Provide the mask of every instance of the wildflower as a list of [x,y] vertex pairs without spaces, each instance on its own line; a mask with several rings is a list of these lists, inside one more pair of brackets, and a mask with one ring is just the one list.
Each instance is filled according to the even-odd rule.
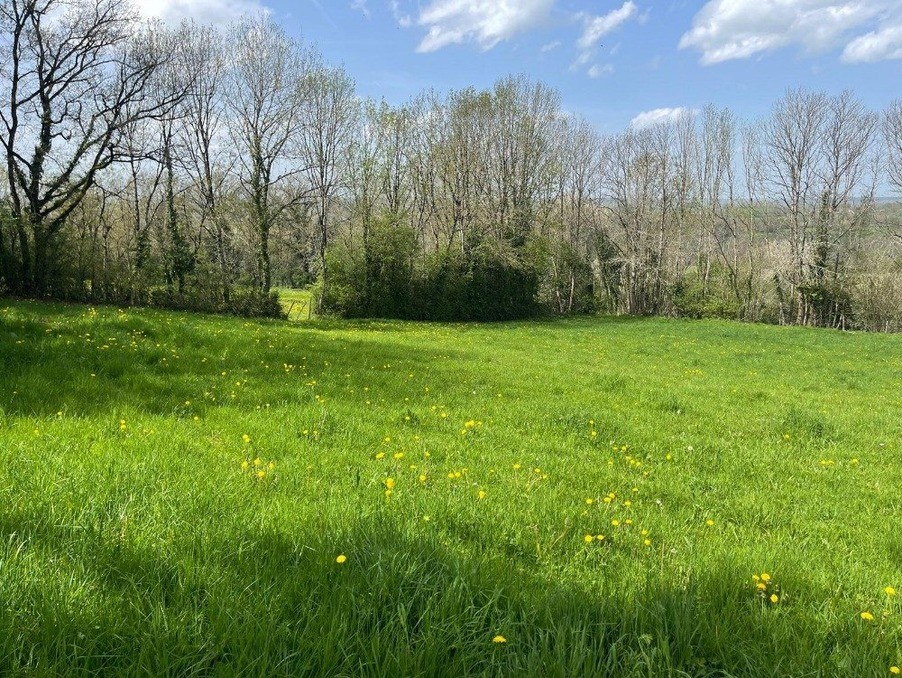
[[604,541],[605,539],[605,535],[601,534],[597,535],[596,534],[595,539],[598,541]]
[[378,461],[379,460],[383,459],[385,457],[385,453],[384,452],[380,452],[375,455],[375,457]]
[[242,437],[242,439],[245,444],[249,444],[251,441],[251,439],[249,435],[245,434]]
[[651,545],[651,540],[646,538],[643,543],[646,547],[650,547]]
[[618,520],[614,519],[611,521],[611,525],[614,527],[618,527],[620,523]]
[[497,635],[493,638],[492,642],[496,644],[502,644],[507,642],[506,638],[501,635]]
[[266,475],[266,471],[265,471],[261,469],[256,472],[256,476],[258,480],[262,480],[264,479]]
[[776,594],[772,594],[770,597],[770,601],[772,604],[776,604],[779,602],[779,598]]
[[874,621],[874,615],[868,611],[864,611],[860,613],[860,616],[862,620],[870,622],[870,621]]
[[586,497],[585,502],[588,505],[592,505],[594,502],[595,501],[591,498],[587,498]]
[[262,466],[262,461],[259,457],[255,459],[254,458],[253,464],[255,467],[259,467]]
[[485,499],[486,495],[486,493],[485,491],[480,489],[478,493],[478,499],[481,500]]
[[519,470],[521,467],[522,466],[518,463],[516,463],[513,465],[513,469],[515,470]]
[[393,478],[389,477],[384,482],[385,485],[388,490],[392,490],[395,486],[395,481]]
[[892,597],[896,595],[896,591],[893,587],[889,586],[887,586],[884,590],[887,596]]
[[584,538],[585,543],[591,543],[594,539],[593,535],[590,534],[586,534]]
[[889,670],[891,674],[895,675],[899,675],[902,674],[902,669],[899,668],[901,667],[895,666],[891,666]]
[[763,572],[760,577],[762,581],[766,583],[770,581],[771,577],[768,573],[764,572]]
[[244,471],[248,470],[249,466],[249,462],[246,460],[242,462],[241,467],[243,471]]
[[715,524],[713,520],[711,519],[707,519],[705,522],[706,526],[710,527],[714,525]]
[[419,477],[419,482],[421,483],[425,483],[427,479],[427,477],[425,474],[421,474]]
[[343,564],[346,562],[347,558],[344,554],[341,554],[337,556],[336,561],[337,564]]
[[397,452],[399,453],[395,453],[393,456],[395,460],[399,460],[403,458],[404,457],[404,453],[402,452]]

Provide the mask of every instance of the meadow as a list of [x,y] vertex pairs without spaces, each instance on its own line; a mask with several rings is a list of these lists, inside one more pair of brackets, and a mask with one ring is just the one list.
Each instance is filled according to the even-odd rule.
[[653,676],[880,676],[898,673],[902,657],[902,337],[705,321],[591,318],[485,325],[314,321],[254,321],[170,312],[0,301],[0,674],[14,675]]

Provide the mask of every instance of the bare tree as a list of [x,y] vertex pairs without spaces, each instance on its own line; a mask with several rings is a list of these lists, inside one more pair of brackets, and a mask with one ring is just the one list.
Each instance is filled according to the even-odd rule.
[[1,45],[5,105],[0,110],[0,143],[5,153],[12,213],[17,233],[17,270],[12,277],[20,292],[42,294],[48,291],[59,236],[68,218],[95,184],[98,173],[124,157],[123,130],[134,121],[156,116],[172,107],[180,97],[180,92],[165,100],[146,97],[147,87],[170,57],[159,48],[154,31],[139,26],[127,6],[117,0],[6,0],[0,5]]
[[[272,281],[270,246],[270,232],[280,215],[303,199],[302,190],[288,184],[304,171],[297,152],[303,129],[309,69],[315,57],[290,38],[270,17],[259,15],[239,22],[231,31],[230,42],[233,62],[230,77],[229,111],[231,118],[231,130],[241,166],[240,181],[250,203],[251,220],[256,239],[257,284],[259,291],[268,295]],[[282,200],[276,200],[275,192],[283,190]]]
[[304,133],[300,137],[301,153],[317,223],[318,246],[321,274],[321,299],[326,295],[328,278],[326,254],[330,235],[330,214],[334,208],[333,202],[346,181],[344,160],[347,156],[359,113],[359,109],[353,82],[343,70],[318,66],[307,72]]

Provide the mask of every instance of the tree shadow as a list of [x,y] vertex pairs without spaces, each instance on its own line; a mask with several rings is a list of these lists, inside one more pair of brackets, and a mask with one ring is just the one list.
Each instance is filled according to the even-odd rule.
[[[130,537],[118,538],[115,521],[79,532],[38,508],[0,515],[0,559],[15,566],[26,558],[68,563],[64,574],[26,582],[0,609],[0,672],[184,675],[437,675],[650,676],[870,675],[874,664],[866,641],[852,625],[841,623],[827,629],[798,613],[790,622],[786,610],[770,609],[742,584],[747,575],[728,565],[681,580],[650,578],[647,585],[623,592],[611,583],[588,588],[558,577],[540,576],[495,550],[458,552],[447,547],[435,531],[412,532],[387,511],[357,519],[340,528],[311,525],[251,530],[234,523],[215,532],[179,533],[167,549],[155,550]],[[89,600],[85,606],[72,606],[72,599]],[[800,578],[792,584],[799,589],[809,584]],[[500,634],[507,642],[492,642]]]
[[[352,332],[329,335],[332,329],[352,330],[346,325],[290,324],[262,320],[246,321],[220,317],[146,310],[118,313],[113,309],[103,309],[93,318],[85,307],[42,304],[36,308],[26,301],[0,309],[0,415],[48,416],[64,410],[67,415],[84,416],[126,410],[165,415],[179,415],[185,402],[193,403],[192,411],[226,403],[253,408],[262,403],[310,403],[310,389],[304,385],[324,371],[324,366],[344,364],[352,371],[370,365],[401,364],[414,368],[433,368],[438,358],[457,354],[444,348],[440,353],[428,345],[400,346],[371,332],[357,339]],[[309,380],[303,377],[303,366],[309,367]],[[217,400],[203,399],[204,394],[217,395]],[[290,374],[281,370],[291,364]]]

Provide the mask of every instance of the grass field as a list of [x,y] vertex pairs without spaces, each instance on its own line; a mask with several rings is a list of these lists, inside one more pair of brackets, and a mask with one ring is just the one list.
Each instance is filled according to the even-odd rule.
[[884,676],[902,662],[902,337],[708,322],[595,318],[499,325],[249,321],[161,312],[0,302],[0,674],[243,675]]

